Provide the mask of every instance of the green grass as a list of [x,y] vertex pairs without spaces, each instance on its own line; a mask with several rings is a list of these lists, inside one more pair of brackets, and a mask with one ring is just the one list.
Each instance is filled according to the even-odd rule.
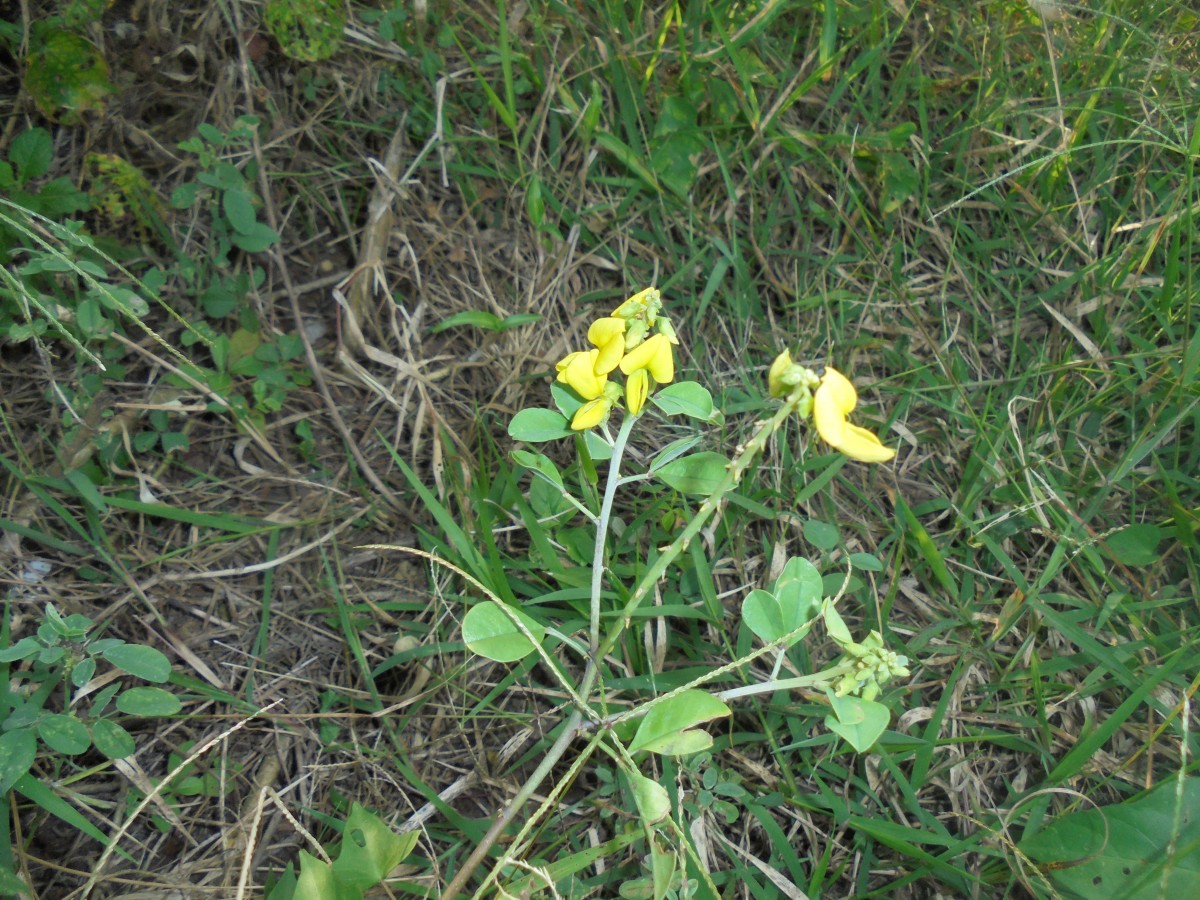
[[[178,598],[198,621],[234,623],[219,638],[242,655],[205,649],[181,726],[193,737],[292,691],[289,708],[268,714],[291,751],[282,803],[325,843],[357,799],[423,839],[389,884],[395,896],[437,896],[552,744],[566,715],[565,694],[545,663],[493,664],[467,653],[460,625],[479,590],[426,560],[357,548],[408,543],[438,555],[564,635],[586,640],[591,533],[581,517],[556,523],[557,497],[512,464],[506,424],[521,406],[547,406],[553,362],[582,342],[587,323],[642,286],[658,284],[680,337],[679,368],[714,392],[726,422],[701,428],[698,448],[731,454],[771,412],[765,369],[784,345],[808,365],[834,364],[860,387],[859,413],[900,455],[884,468],[846,462],[799,427],[786,427],[636,615],[602,675],[610,712],[673,689],[760,646],[737,622],[742,600],[792,554],[811,559],[836,593],[852,553],[879,560],[855,569],[839,608],[857,636],[877,628],[913,669],[884,692],[892,725],[871,753],[855,754],[821,724],[830,708],[821,692],[779,692],[740,700],[709,753],[642,764],[672,797],[673,823],[658,834],[724,897],[831,896],[1069,896],[1057,868],[1041,870],[1019,845],[1074,811],[1118,803],[1194,770],[1200,460],[1195,216],[1200,135],[1194,102],[1200,70],[1195,17],[1179,0],[1097,0],[1045,25],[1022,3],[621,3],[433,4],[423,19],[397,3],[384,36],[376,8],[353,7],[352,24],[383,44],[350,41],[316,68],[276,59],[255,76],[275,117],[304,127],[298,159],[285,141],[255,151],[273,186],[284,251],[256,265],[288,264],[297,283],[323,253],[353,268],[372,186],[364,165],[402,125],[416,166],[397,201],[387,290],[363,328],[368,343],[415,366],[415,374],[370,361],[371,387],[321,349],[329,388],[290,388],[277,415],[257,413],[250,435],[281,453],[293,470],[229,468],[238,423],[212,414],[190,437],[212,454],[137,460],[179,499],[161,513],[138,497],[130,463],[65,472],[53,464],[59,406],[31,431],[29,405],[5,401],[6,533],[57,558],[79,557],[129,591],[142,570],[183,586],[198,572],[268,562],[271,573],[213,603],[198,592]],[[646,874],[647,844],[613,750],[579,739],[467,885],[478,885],[493,865],[515,894],[548,867],[563,897],[611,897]],[[619,496],[605,626],[646,568],[689,518],[695,503],[658,487],[632,483]],[[604,483],[568,440],[544,446],[576,497],[596,498]],[[508,331],[431,327],[466,309],[540,318]],[[831,664],[838,648],[818,635],[788,653],[799,674]],[[647,457],[689,428],[653,422],[635,432],[633,453]],[[253,291],[237,314],[285,334],[297,328]],[[38,855],[9,835],[14,869],[51,880]],[[257,859],[254,884],[295,858],[299,840]],[[226,751],[254,763],[270,744],[254,727]],[[224,774],[231,809],[260,788],[250,775]],[[724,677],[717,689],[765,679],[767,656]],[[15,803],[24,828],[57,800],[29,795]],[[295,419],[312,415],[317,440],[301,453],[291,443]],[[546,644],[565,671],[578,661],[557,636]],[[143,726],[138,748],[183,742]],[[408,506],[400,511],[373,486],[372,473]],[[179,343],[180,328],[155,319],[152,332]],[[193,815],[232,827],[214,802]],[[126,384],[154,368],[139,360]],[[333,401],[347,429],[323,414]],[[141,864],[171,883],[162,862]],[[519,846],[518,827],[541,816]]]

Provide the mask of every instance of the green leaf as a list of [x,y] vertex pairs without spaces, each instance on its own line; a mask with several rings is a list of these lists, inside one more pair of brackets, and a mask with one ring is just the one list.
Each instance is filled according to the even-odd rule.
[[452,315],[431,327],[429,332],[438,333],[453,327],[466,326],[476,327],[489,331],[499,333],[539,321],[542,315],[534,313],[524,313],[511,315],[502,319],[491,312],[479,310],[467,310]]
[[792,557],[787,562],[774,587],[774,595],[782,611],[782,622],[786,633],[813,619],[819,612],[824,593],[822,575],[812,563],[801,557]]
[[6,732],[0,736],[0,795],[7,793],[17,780],[27,773],[35,760],[37,743],[33,733],[25,729]]
[[1162,897],[1200,897],[1200,777],[1189,777],[1180,782],[1170,779],[1139,798],[1097,809],[1089,808],[1063,815],[1018,845],[1021,852],[1045,867],[1043,873],[1065,896],[1082,898],[1119,897],[1123,900],[1150,900]]
[[20,894],[28,894],[32,895],[33,891],[22,881],[9,866],[0,863],[0,895],[9,896]]
[[30,635],[22,638],[15,644],[0,651],[0,663],[6,663],[33,657],[39,653],[43,645]]
[[508,613],[515,615],[540,644],[546,632],[540,624],[519,610],[488,600],[480,603],[471,608],[463,619],[462,630],[464,641],[472,652],[498,662],[513,662],[521,659],[533,652],[535,647],[513,622]]
[[363,891],[381,882],[414,848],[420,835],[416,831],[401,835],[396,833],[372,813],[355,802],[345,823],[340,853],[331,870],[340,887],[344,886]]
[[509,424],[508,433],[513,439],[534,443],[545,442],[570,436],[575,433],[570,427],[567,418],[554,410],[539,408],[520,410]]
[[741,612],[743,623],[766,644],[776,640],[787,633],[783,626],[781,609],[774,595],[766,590],[755,589],[744,599]]
[[698,434],[678,439],[663,447],[654,457],[648,468],[651,473],[691,450],[702,439]]
[[68,714],[51,714],[42,718],[37,725],[38,734],[46,745],[56,752],[70,756],[81,754],[91,747],[92,740],[87,728],[76,716]]
[[107,649],[102,655],[110,663],[129,674],[149,682],[162,683],[169,679],[171,672],[171,665],[169,660],[163,653],[152,647],[133,644],[121,644]]
[[857,752],[862,753],[870,749],[882,735],[886,729],[890,719],[890,710],[881,703],[852,696],[838,697],[831,692],[827,692],[834,714],[825,717],[825,726],[846,740]]
[[252,228],[245,232],[241,232],[231,235],[230,241],[237,247],[248,253],[256,253],[264,251],[279,241],[279,235],[272,229],[265,224],[256,222]]
[[150,687],[135,687],[121,693],[116,700],[116,708],[125,714],[143,717],[158,717],[175,715],[182,709],[182,702],[173,694],[160,688]]
[[466,326],[471,326],[494,332],[500,332],[502,328],[502,320],[493,313],[482,310],[467,310],[455,314],[430,327],[429,332],[438,333],[453,327]]
[[665,755],[685,755],[706,749],[712,745],[712,737],[707,732],[693,730],[696,725],[730,715],[729,707],[720,699],[704,691],[690,690],[660,702],[653,706],[642,720],[629,746],[630,753],[645,750]]
[[[344,895],[338,891],[331,864],[315,858],[302,849],[299,853],[300,859],[300,875],[296,884],[293,900],[340,900]],[[359,891],[354,897],[361,898],[363,893]]]
[[843,645],[853,643],[853,638],[844,621],[831,602],[823,611],[825,626],[830,636],[838,643]]
[[91,724],[92,738],[97,750],[109,759],[121,759],[131,756],[136,750],[136,745],[132,736],[120,725],[108,719],[98,719]]
[[651,400],[666,415],[682,415],[708,422],[718,423],[723,420],[722,414],[715,409],[711,393],[701,385],[695,382],[685,381],[668,385],[652,395]]
[[1106,545],[1116,560],[1129,567],[1144,567],[1156,563],[1161,557],[1157,549],[1167,533],[1165,529],[1153,524],[1136,524],[1127,527],[1109,536],[1106,540]]
[[852,565],[856,568],[865,571],[877,572],[882,571],[884,567],[882,562],[875,555],[864,552],[851,553],[849,558]]
[[726,477],[729,462],[723,455],[709,451],[705,451],[676,459],[655,471],[654,475],[669,486],[683,494],[705,496],[711,495]]
[[9,159],[15,167],[18,184],[23,185],[32,179],[39,178],[48,172],[53,161],[53,143],[49,132],[42,128],[34,128],[24,131],[13,140],[9,152]]
[[831,550],[837,547],[841,541],[840,530],[835,526],[819,520],[810,519],[805,522],[803,529],[805,539],[814,546],[821,550]]
[[586,402],[576,394],[566,385],[556,380],[551,385],[551,395],[556,407],[569,422],[575,414]]
[[665,788],[656,781],[636,772],[628,775],[633,786],[633,796],[640,816],[646,826],[652,826],[662,821],[669,815],[671,808],[669,796]]
[[653,891],[652,896],[653,900],[664,900],[670,889],[678,862],[677,854],[669,847],[663,847],[656,838],[651,837],[650,842],[652,879]]
[[548,457],[542,454],[521,450],[513,450],[512,455],[515,462],[520,466],[539,473],[559,488],[563,487],[562,476],[554,462]]
[[258,224],[257,214],[250,195],[246,190],[239,188],[224,191],[222,198],[222,209],[227,220],[239,234],[252,234]]

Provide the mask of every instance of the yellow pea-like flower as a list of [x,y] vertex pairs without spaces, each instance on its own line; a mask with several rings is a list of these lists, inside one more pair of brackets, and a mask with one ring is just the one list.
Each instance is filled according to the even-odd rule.
[[627,323],[625,319],[617,317],[606,317],[595,320],[588,329],[587,338],[599,351],[594,367],[597,374],[606,374],[616,369],[624,354],[625,348],[625,334]]
[[879,438],[871,431],[852,424],[848,420],[848,416],[857,405],[857,394],[853,385],[845,376],[831,367],[826,367],[820,383],[813,395],[813,421],[818,434],[829,444],[847,456],[858,461],[882,463],[893,459],[896,451],[883,445]]
[[585,400],[594,400],[603,394],[608,374],[597,374],[596,363],[600,353],[598,349],[587,351],[578,351],[567,356],[557,365],[559,381],[567,384]]
[[658,384],[670,383],[674,377],[674,366],[672,346],[668,339],[661,333],[652,336],[625,355],[620,364],[621,370],[627,377],[640,370],[647,370]]
[[628,376],[625,389],[626,407],[630,413],[636,415],[641,411],[649,395],[650,387],[650,376],[646,369],[638,369]]
[[604,422],[612,409],[612,402],[605,395],[592,400],[580,407],[571,420],[570,427],[574,430],[581,431],[593,428]]

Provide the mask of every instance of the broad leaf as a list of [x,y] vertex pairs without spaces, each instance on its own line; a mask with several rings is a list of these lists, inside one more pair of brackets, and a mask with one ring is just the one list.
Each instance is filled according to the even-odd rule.
[[710,496],[725,479],[729,462],[723,455],[713,452],[705,451],[673,460],[655,471],[653,475],[682,494],[705,496]]
[[160,688],[150,687],[136,687],[122,692],[116,699],[116,708],[124,714],[146,717],[172,716],[178,713],[182,707],[180,700],[173,694]]
[[332,868],[335,879],[342,885],[364,891],[382,881],[414,848],[420,835],[416,831],[403,835],[397,834],[376,816],[358,804],[353,804],[343,830],[343,839],[339,855]]
[[570,436],[575,433],[570,427],[569,420],[563,415],[553,410],[541,408],[523,409],[515,415],[509,425],[508,432],[513,439],[534,443],[545,442]]
[[509,613],[516,616],[540,644],[546,630],[537,622],[519,610],[488,600],[477,604],[469,610],[463,620],[462,629],[464,641],[472,652],[498,662],[513,662],[521,659],[533,652],[535,647],[514,623]]
[[133,644],[121,644],[107,649],[103,654],[104,659],[120,669],[143,680],[158,683],[166,682],[170,678],[171,668],[170,661],[163,653],[152,647]]
[[634,773],[629,776],[633,786],[634,799],[640,815],[644,823],[648,826],[654,825],[664,820],[670,812],[671,807],[669,796],[665,788],[657,782],[638,773]]
[[68,714],[52,714],[42,718],[37,725],[38,735],[48,747],[59,753],[70,756],[81,754],[88,750],[92,743],[92,738],[86,726],[75,716]]
[[0,736],[0,794],[7,793],[14,783],[28,772],[36,756],[37,741],[32,732],[24,729],[7,732]]
[[1064,896],[1079,898],[1119,897],[1123,900],[1150,900],[1160,898],[1200,897],[1200,777],[1188,777],[1181,784],[1171,778],[1140,798],[1097,809],[1090,808],[1063,815],[1018,845],[1021,853],[1043,866],[1043,873]]
[[630,753],[645,750],[665,755],[685,755],[706,749],[712,745],[712,737],[706,732],[694,730],[696,726],[712,720],[730,715],[729,707],[720,699],[704,691],[690,690],[654,705],[642,720],[629,746]]
[[696,382],[685,381],[668,385],[655,393],[650,399],[666,415],[682,415],[708,422],[719,423],[723,418],[720,412],[715,410],[711,392]]
[[886,729],[890,719],[890,710],[885,706],[877,702],[851,696],[840,697],[828,692],[834,714],[825,717],[825,726],[846,740],[857,752],[862,753],[870,749],[882,735]]

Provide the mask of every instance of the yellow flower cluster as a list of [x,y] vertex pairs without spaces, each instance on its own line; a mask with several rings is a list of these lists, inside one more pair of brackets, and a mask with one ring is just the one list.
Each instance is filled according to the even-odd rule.
[[848,417],[857,405],[857,394],[853,384],[841,373],[828,365],[820,377],[794,362],[786,348],[774,361],[768,374],[769,391],[772,397],[780,398],[785,397],[802,384],[812,391],[811,404],[798,410],[805,417],[810,411],[816,431],[826,442],[847,456],[858,461],[880,463],[890,461],[895,455],[896,451],[883,445],[879,438],[872,432],[849,422]]
[[[624,405],[631,414],[639,414],[655,386],[671,382],[674,377],[673,344],[679,343],[669,320],[661,314],[662,298],[657,288],[646,288],[625,301],[608,316],[595,320],[588,329],[587,338],[593,348],[572,353],[556,364],[557,380],[568,385],[586,402],[572,417],[571,428],[582,431],[595,427],[605,421],[615,404],[624,397]],[[619,369],[626,377],[623,393],[619,384],[609,381],[609,376]]]

